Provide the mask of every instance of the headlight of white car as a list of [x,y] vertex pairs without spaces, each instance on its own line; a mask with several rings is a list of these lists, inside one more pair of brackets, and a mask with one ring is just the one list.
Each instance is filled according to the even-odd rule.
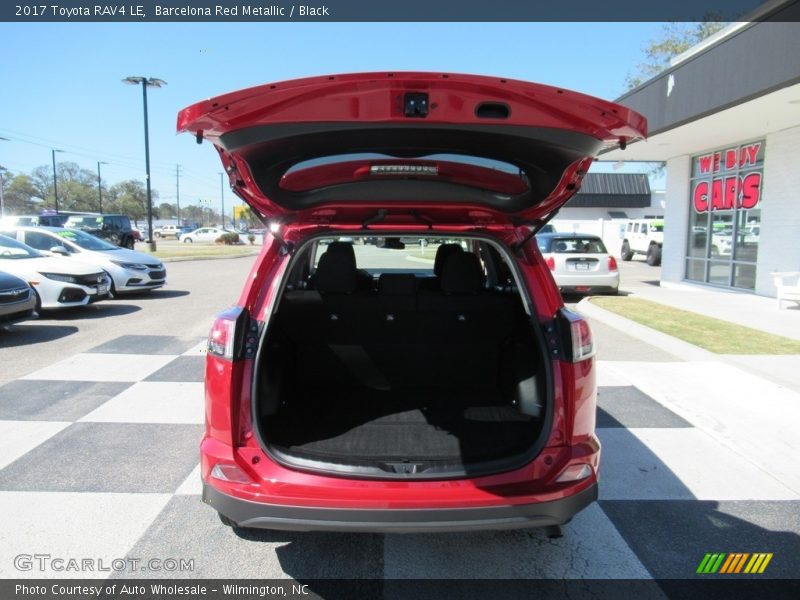
[[144,271],[150,268],[146,265],[141,263],[132,263],[120,261],[112,261],[111,262],[123,268]]
[[67,283],[78,283],[74,276],[62,274],[41,272],[40,274],[49,279]]

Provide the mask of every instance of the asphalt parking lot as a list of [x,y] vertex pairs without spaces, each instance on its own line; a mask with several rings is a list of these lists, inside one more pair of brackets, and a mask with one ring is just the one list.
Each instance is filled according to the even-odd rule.
[[[706,552],[773,552],[766,577],[796,578],[800,553],[800,478],[794,465],[773,466],[751,457],[723,413],[755,399],[779,404],[800,401],[794,393],[724,364],[688,362],[598,323],[593,324],[598,346],[599,393],[598,434],[603,444],[601,498],[566,526],[563,539],[550,540],[539,530],[427,535],[237,532],[222,525],[213,510],[200,502],[197,451],[203,416],[203,342],[215,312],[235,302],[254,259],[250,258],[168,263],[168,287],[150,294],[113,300],[20,325],[0,334],[0,543],[0,577],[108,577],[110,573],[19,570],[13,558],[23,552],[73,557],[191,559],[192,571],[155,572],[126,569],[110,575],[130,577],[255,578],[320,578],[611,579],[692,578]],[[657,270],[639,261],[621,264],[623,289],[658,279]]]

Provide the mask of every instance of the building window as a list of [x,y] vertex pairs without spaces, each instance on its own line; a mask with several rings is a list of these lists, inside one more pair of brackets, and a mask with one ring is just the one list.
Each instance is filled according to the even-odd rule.
[[685,279],[729,287],[754,290],[760,228],[765,144],[763,140],[706,153],[693,158],[690,192],[692,207],[690,214]]

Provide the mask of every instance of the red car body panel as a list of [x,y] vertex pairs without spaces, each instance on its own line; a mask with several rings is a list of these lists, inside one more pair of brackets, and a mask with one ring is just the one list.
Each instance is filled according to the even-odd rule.
[[[427,92],[432,108],[422,125],[486,125],[475,107],[487,103],[509,109],[500,127],[550,128],[591,137],[607,145],[623,145],[646,134],[646,120],[635,112],[595,98],[547,86],[489,77],[418,73],[371,73],[302,79],[243,90],[194,104],[178,114],[178,129],[214,143],[229,174],[233,190],[264,217],[274,219],[274,236],[267,236],[237,303],[254,323],[267,323],[282,289],[282,279],[292,257],[285,251],[314,235],[373,234],[363,225],[381,211],[382,218],[375,229],[384,235],[420,233],[442,237],[479,234],[518,248],[516,268],[533,301],[534,317],[543,329],[546,343],[559,344],[552,324],[564,305],[550,271],[530,235],[530,223],[545,221],[576,192],[594,156],[583,156],[566,165],[552,190],[538,201],[512,211],[476,202],[436,202],[435,198],[384,201],[342,197],[311,206],[286,207],[264,194],[244,152],[226,150],[225,135],[257,127],[299,123],[392,124],[419,128],[421,120],[407,117],[399,100],[405,92]],[[222,498],[265,506],[371,511],[400,510],[479,509],[483,507],[520,507],[557,502],[586,492],[597,485],[600,446],[595,436],[596,370],[593,356],[572,363],[564,356],[550,360],[553,393],[544,447],[532,461],[520,468],[484,476],[419,480],[359,478],[303,471],[280,464],[265,451],[254,432],[251,415],[251,385],[256,362],[254,355],[233,360],[208,354],[206,368],[206,431],[201,446],[201,470],[205,488]],[[285,172],[276,184],[285,192],[298,193],[374,180],[376,167],[396,165],[420,169],[412,177],[481,188],[500,195],[524,193],[520,176],[444,160],[404,159],[356,159],[329,165],[310,165]],[[591,466],[591,473],[577,480],[556,481],[570,466]],[[216,477],[211,472],[218,464],[236,469],[238,481]],[[379,173],[386,181],[404,179],[409,173]]]

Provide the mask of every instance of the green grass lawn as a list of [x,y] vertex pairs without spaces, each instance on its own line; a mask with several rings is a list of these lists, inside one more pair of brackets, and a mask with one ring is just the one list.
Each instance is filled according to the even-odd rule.
[[183,258],[187,259],[196,258],[221,257],[230,257],[249,256],[259,253],[262,246],[238,245],[231,246],[212,244],[204,245],[198,244],[162,245],[157,245],[157,251],[154,253],[150,252],[146,245],[138,250],[154,256],[160,259],[171,258]]
[[590,301],[599,307],[641,324],[718,354],[800,354],[800,342],[728,322],[634,297],[593,297]]

